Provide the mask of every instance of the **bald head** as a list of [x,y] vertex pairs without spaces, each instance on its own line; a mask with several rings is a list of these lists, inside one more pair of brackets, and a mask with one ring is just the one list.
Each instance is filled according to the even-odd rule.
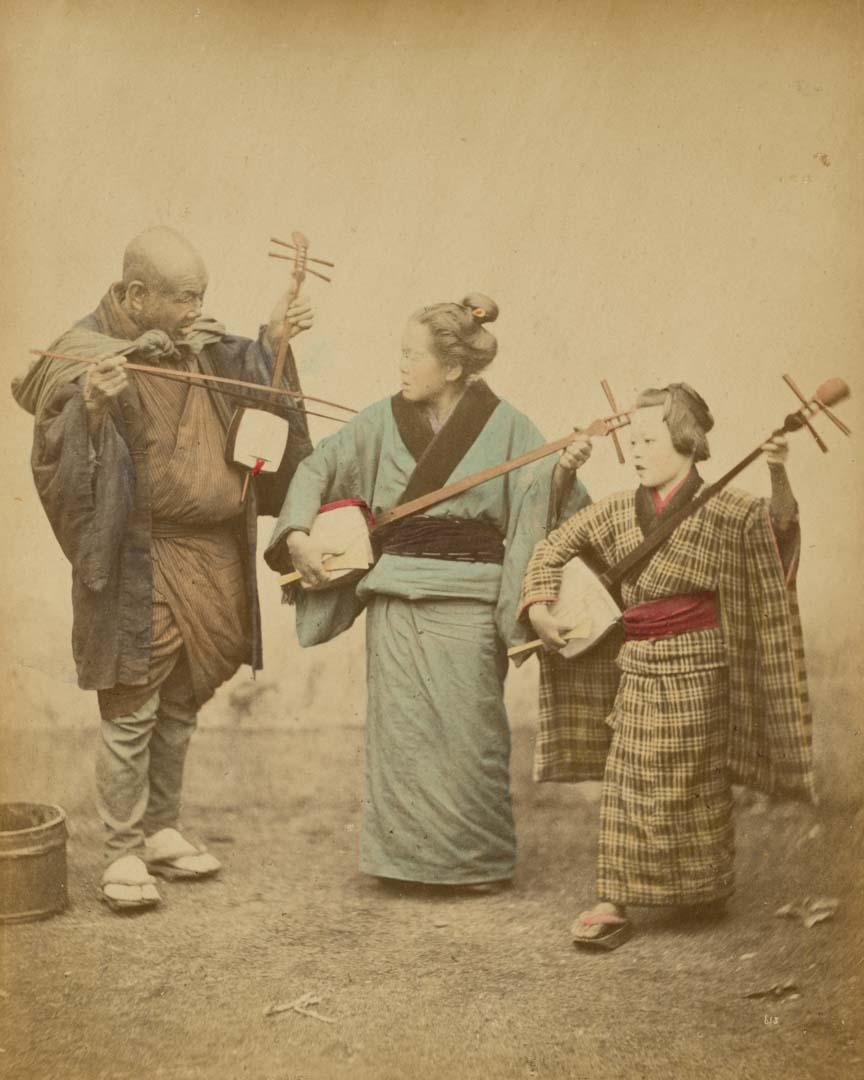
[[123,264],[123,284],[128,287],[133,281],[139,281],[151,288],[162,288],[180,277],[192,275],[206,279],[207,275],[203,259],[185,237],[169,227],[157,226],[144,231],[134,238],[125,249]]
[[171,228],[161,226],[148,229],[133,239],[125,250],[123,264],[124,309],[141,329],[161,329],[176,339],[199,316],[208,278],[206,267],[199,253],[183,236]]

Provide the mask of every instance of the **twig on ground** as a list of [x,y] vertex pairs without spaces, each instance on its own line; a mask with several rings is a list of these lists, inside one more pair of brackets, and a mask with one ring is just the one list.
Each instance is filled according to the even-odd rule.
[[263,1015],[267,1017],[287,1012],[294,1012],[300,1015],[310,1017],[325,1023],[336,1023],[334,1019],[320,1014],[311,1007],[321,1003],[321,997],[313,992],[308,992],[291,1002],[272,1004],[265,1009]]
[[768,987],[759,989],[754,989],[742,995],[746,998],[754,999],[769,998],[787,1001],[791,1001],[800,998],[800,988],[796,980],[790,979],[780,983],[775,983]]
[[834,898],[822,897],[813,899],[808,897],[799,904],[789,903],[782,906],[775,911],[775,917],[799,919],[805,928],[809,929],[818,924],[833,918],[840,906],[840,901]]

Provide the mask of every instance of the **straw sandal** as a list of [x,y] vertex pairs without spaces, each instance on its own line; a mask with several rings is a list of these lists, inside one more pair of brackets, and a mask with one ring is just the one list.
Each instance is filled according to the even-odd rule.
[[110,864],[101,877],[100,897],[114,913],[154,907],[161,902],[154,878],[150,875],[144,862],[137,856],[129,854],[121,857]]
[[591,911],[582,911],[572,925],[571,932],[574,944],[597,949],[612,950],[622,945],[632,937],[633,927],[629,919],[619,913],[613,904],[605,902],[597,904]]
[[175,828],[165,828],[147,838],[145,842],[144,861],[151,872],[168,879],[197,879],[212,876],[221,869],[221,863],[203,847],[193,845],[182,836]]

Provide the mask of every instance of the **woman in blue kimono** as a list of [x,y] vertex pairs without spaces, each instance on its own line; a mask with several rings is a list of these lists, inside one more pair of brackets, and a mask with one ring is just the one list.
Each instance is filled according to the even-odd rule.
[[497,340],[484,326],[498,316],[494,301],[474,294],[460,304],[446,303],[420,309],[410,318],[403,337],[399,393],[367,408],[302,462],[294,477],[266,556],[271,566],[282,569],[288,554],[307,588],[296,590],[298,636],[304,646],[329,639],[348,627],[363,607],[367,609],[367,677],[366,759],[360,859],[362,871],[381,878],[445,885],[475,885],[508,881],[514,873],[516,842],[509,792],[509,728],[503,700],[507,645],[521,639],[516,617],[521,578],[534,543],[543,537],[551,514],[572,513],[590,500],[573,473],[590,453],[590,442],[577,436],[555,467],[548,459],[487,482],[375,533],[379,560],[357,585],[314,591],[327,581],[322,548],[308,533],[321,507],[344,500],[362,500],[374,515],[543,444],[542,435],[527,418],[497,396],[479,376],[497,354]]

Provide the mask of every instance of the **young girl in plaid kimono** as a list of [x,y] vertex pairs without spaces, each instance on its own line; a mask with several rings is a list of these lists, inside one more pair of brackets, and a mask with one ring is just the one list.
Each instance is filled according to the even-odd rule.
[[641,393],[632,420],[632,458],[641,485],[634,492],[612,495],[577,513],[536,546],[523,584],[522,609],[550,651],[541,658],[541,725],[534,773],[539,780],[603,779],[597,882],[598,904],[579,915],[572,929],[576,943],[609,949],[625,942],[632,932],[625,905],[672,905],[719,913],[733,890],[732,781],[773,793],[812,795],[810,721],[793,583],[799,539],[796,504],[785,473],[786,443],[780,436],[763,446],[773,484],[770,501],[726,488],[688,518],[622,586],[623,636],[571,662],[556,656],[566,630],[548,610],[559,591],[563,566],[577,554],[606,569],[635,549],[666,516],[691,500],[703,485],[694,464],[709,457],[706,435],[714,421],[703,399],[684,383]]

